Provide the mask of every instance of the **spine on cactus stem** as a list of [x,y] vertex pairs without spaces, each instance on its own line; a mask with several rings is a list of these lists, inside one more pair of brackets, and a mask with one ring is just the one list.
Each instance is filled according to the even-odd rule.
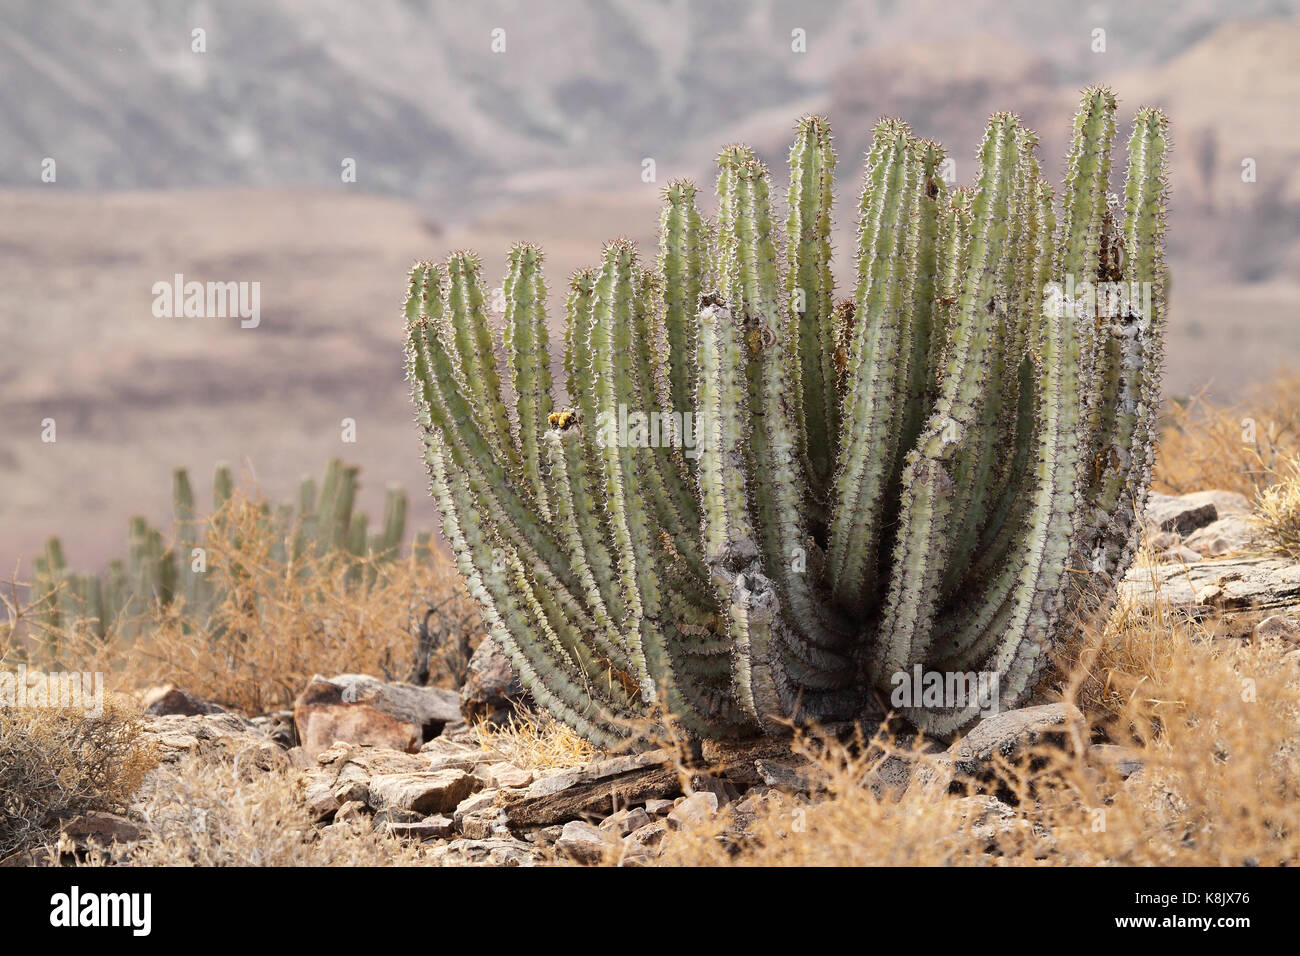
[[[743,552],[714,568],[723,577],[719,597],[735,619],[745,607],[744,621],[734,624],[739,638],[734,659],[739,693],[746,708],[760,706],[754,695],[759,690],[767,703],[781,699],[786,713],[797,698],[810,713],[821,709],[817,692],[844,688],[851,670],[840,651],[845,641],[838,624],[815,593],[805,566],[812,543],[808,531],[802,463],[798,452],[801,432],[794,414],[799,402],[795,391],[797,346],[785,324],[777,252],[770,213],[767,171],[758,162],[748,160],[730,173],[727,217],[719,221],[720,244],[730,251],[720,264],[722,294],[728,303],[731,328],[721,330],[727,345],[720,359],[740,362],[736,406],[749,410],[741,420],[745,444],[739,461],[744,470],[750,511],[748,522],[759,561],[750,567],[742,563]],[[778,601],[789,611],[784,625],[767,606]],[[771,715],[759,709],[750,714],[764,720]],[[768,684],[762,688],[753,687],[754,677]],[[767,410],[762,416],[751,413],[759,407]],[[792,684],[795,673],[804,679]]]
[[643,706],[660,700],[688,731],[712,735],[735,723],[724,701],[715,701],[705,681],[693,680],[704,659],[717,652],[709,640],[693,640],[674,611],[674,594],[663,535],[654,520],[654,449],[640,448],[610,431],[622,408],[637,408],[642,395],[636,372],[640,337],[646,325],[636,315],[645,298],[638,295],[639,276],[635,246],[625,239],[608,243],[595,292],[589,338],[598,428],[604,433],[597,442],[621,600],[624,608],[623,630],[633,681]]
[[699,526],[699,511],[694,491],[681,467],[683,457],[677,453],[677,446],[683,443],[684,418],[676,418],[660,409],[655,370],[655,329],[663,294],[658,274],[650,270],[638,270],[630,331],[630,374],[636,404],[628,409],[629,425],[647,429],[646,447],[640,457],[642,474],[651,508],[661,531],[672,538],[675,548],[695,575],[704,574],[696,537]]
[[939,280],[938,267],[939,215],[945,200],[945,188],[939,172],[945,157],[942,147],[931,141],[921,141],[913,147],[919,159],[919,190],[915,200],[916,217],[915,264],[905,285],[904,314],[904,335],[912,343],[907,358],[904,384],[906,401],[900,436],[900,448],[907,449],[913,447],[928,413],[937,395],[937,381],[931,360],[936,351],[936,341],[941,340],[943,327],[939,319],[935,298]]
[[1024,269],[1037,233],[1031,185],[1038,180],[1037,135],[1019,127],[1015,133],[1015,163],[1006,193],[1005,224],[992,277],[992,317],[987,377],[979,396],[972,441],[960,470],[968,476],[959,492],[955,510],[958,516],[949,533],[951,544],[938,601],[940,606],[950,601],[968,576],[970,562],[980,533],[986,526],[1016,447],[1004,437],[1014,433],[1022,358],[1025,350],[1023,303],[1025,294]]

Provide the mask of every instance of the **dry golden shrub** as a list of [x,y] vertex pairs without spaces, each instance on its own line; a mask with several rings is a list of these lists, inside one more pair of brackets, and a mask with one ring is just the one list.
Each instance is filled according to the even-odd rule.
[[144,840],[92,862],[118,862],[147,866],[346,866],[413,865],[422,861],[423,848],[374,832],[368,820],[321,828],[314,825],[297,790],[297,774],[292,771],[247,772],[236,762],[192,758],[156,771],[139,797],[135,815],[145,830]]
[[1251,497],[1275,481],[1286,461],[1300,453],[1300,373],[1281,373],[1251,389],[1242,401],[1229,405],[1212,403],[1200,395],[1166,403],[1162,418],[1153,483],[1154,490],[1175,495],[1214,488],[1236,491]]
[[[75,660],[79,668],[110,672],[119,686],[135,689],[170,681],[201,697],[251,715],[289,706],[313,674],[361,672],[398,680],[416,679],[446,686],[459,684],[469,655],[482,637],[480,619],[449,556],[437,549],[386,561],[340,553],[293,555],[266,522],[264,503],[237,492],[210,522],[220,532],[207,538],[207,576],[217,598],[215,605],[188,609],[181,600],[150,610],[138,637],[128,639],[118,621],[103,642],[74,627],[56,637],[63,657]],[[432,639],[423,649],[417,635],[423,624]]]
[[1279,481],[1263,490],[1256,496],[1254,508],[1255,517],[1265,536],[1278,549],[1295,558],[1300,558],[1300,455],[1287,460]]
[[157,761],[155,750],[141,739],[138,714],[122,700],[109,696],[105,698],[102,716],[88,717],[84,709],[0,706],[0,858],[49,840],[56,835],[59,821],[89,811],[122,811]]
[[592,760],[597,754],[596,748],[567,726],[545,716],[516,713],[506,725],[494,725],[485,721],[478,724],[475,728],[481,749],[499,756],[500,760],[525,769],[574,767]]

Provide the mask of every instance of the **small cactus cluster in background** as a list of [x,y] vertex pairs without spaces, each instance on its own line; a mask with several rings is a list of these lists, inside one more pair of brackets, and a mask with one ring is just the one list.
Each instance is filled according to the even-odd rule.
[[[838,721],[866,716],[902,673],[996,673],[1003,708],[1030,695],[1056,641],[1080,619],[1105,607],[1129,561],[1150,474],[1162,352],[1167,120],[1157,109],[1137,113],[1122,197],[1108,191],[1116,100],[1108,89],[1088,89],[1076,116],[1061,205],[1039,171],[1036,136],[1009,113],[990,119],[973,187],[950,189],[940,174],[945,152],[892,119],[876,126],[858,210],[855,296],[836,302],[829,273],[833,156],[826,120],[802,119],[792,149],[784,231],[771,205],[769,172],[744,145],[720,152],[715,223],[701,217],[691,183],[667,187],[657,269],[644,268],[631,241],[609,242],[600,267],[575,273],[568,296],[563,365],[570,408],[555,407],[540,250],[522,243],[510,252],[502,343],[510,392],[504,390],[477,259],[466,252],[412,269],[407,300],[408,370],[443,528],[489,631],[508,651],[535,699],[591,740],[608,746],[669,719],[697,738],[778,732],[795,720]],[[979,716],[977,702],[901,707],[914,725],[943,736]]]
[[[169,538],[139,515],[130,519],[127,559],[112,559],[103,575],[70,572],[59,537],[49,538],[44,553],[33,560],[34,579],[32,596],[37,622],[52,648],[61,633],[75,627],[88,628],[101,639],[113,629],[127,638],[135,637],[150,611],[175,608],[200,627],[206,619],[207,610],[222,600],[207,568],[208,562],[221,559],[226,539],[236,532],[229,513],[234,492],[234,478],[228,466],[218,465],[213,478],[213,509],[210,516],[199,515],[187,469],[179,468],[173,472],[173,532]],[[331,460],[319,485],[313,477],[303,477],[295,504],[256,503],[258,527],[273,543],[269,557],[278,564],[302,563],[305,558],[324,558],[334,555],[354,563],[347,570],[348,580],[358,584],[373,580],[376,563],[391,560],[399,554],[405,533],[408,502],[405,492],[395,485],[387,488],[382,526],[370,533],[367,514],[354,510],[359,468]],[[432,546],[427,532],[416,539],[416,548],[426,550]]]

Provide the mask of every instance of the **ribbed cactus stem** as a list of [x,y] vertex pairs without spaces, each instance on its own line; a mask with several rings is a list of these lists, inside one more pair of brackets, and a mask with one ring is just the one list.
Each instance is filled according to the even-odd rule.
[[[511,438],[509,421],[501,396],[501,386],[492,337],[484,304],[480,261],[472,253],[460,252],[449,256],[446,265],[446,300],[442,305],[453,330],[458,377],[475,411],[475,420],[492,449],[515,467],[519,467],[519,455]],[[426,313],[433,317],[430,307],[426,305]],[[428,276],[437,274],[431,269]]]
[[213,494],[214,506],[218,511],[230,500],[233,494],[234,484],[232,471],[228,465],[222,463],[217,465],[214,472],[213,487]]
[[542,518],[549,516],[548,494],[543,469],[542,437],[548,428],[547,420],[552,411],[550,362],[546,318],[546,287],[542,273],[542,253],[538,247],[529,243],[519,243],[510,251],[505,288],[505,347],[510,359],[511,382],[515,394],[518,420],[515,438],[525,482],[530,489]]
[[946,363],[940,373],[940,396],[903,473],[903,493],[892,584],[885,607],[882,629],[889,638],[879,646],[878,672],[886,679],[926,659],[941,602],[942,586],[954,540],[959,537],[978,483],[986,478],[981,414],[999,385],[990,380],[996,359],[997,326],[1006,320],[1005,290],[999,287],[1007,255],[1008,212],[1015,180],[1019,124],[1015,117],[1002,113],[992,119],[981,150],[981,175],[972,210],[971,254],[961,285]]
[[838,601],[857,613],[865,613],[877,598],[872,586],[880,558],[886,510],[901,467],[900,433],[905,401],[899,393],[904,344],[900,339],[903,317],[900,307],[908,262],[900,256],[914,203],[920,172],[905,123],[887,118],[876,126],[861,200],[857,250],[858,278],[853,335],[847,363],[853,374],[844,398],[840,444],[840,460],[833,484],[833,501],[826,567],[827,581]]
[[786,293],[790,328],[787,334],[791,349],[797,347],[798,363],[796,373],[800,403],[806,422],[801,450],[810,493],[806,507],[825,513],[825,488],[829,482],[837,451],[840,407],[834,358],[837,343],[833,311],[833,281],[830,270],[833,193],[832,188],[835,159],[829,125],[824,117],[804,116],[796,126],[796,136],[789,155],[790,183],[787,196]]
[[663,278],[663,323],[667,353],[667,387],[670,410],[679,414],[692,410],[698,372],[695,362],[696,344],[695,320],[705,280],[709,235],[696,205],[697,187],[687,180],[675,180],[665,189],[665,205],[661,216],[659,270]]

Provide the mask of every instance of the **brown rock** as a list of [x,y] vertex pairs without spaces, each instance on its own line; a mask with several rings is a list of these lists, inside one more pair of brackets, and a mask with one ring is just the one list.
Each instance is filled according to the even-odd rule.
[[542,860],[542,851],[530,844],[510,837],[496,837],[483,840],[459,839],[434,849],[431,854],[431,859],[436,865],[449,866],[534,866]]
[[1293,608],[1300,604],[1300,564],[1287,559],[1268,556],[1246,556],[1201,562],[1191,565],[1160,565],[1153,568],[1137,567],[1130,571],[1120,586],[1121,596],[1137,604],[1152,606],[1158,598],[1165,605],[1194,617],[1207,616],[1217,610],[1230,612]]
[[1293,643],[1300,643],[1300,620],[1294,617],[1279,615],[1272,615],[1260,621],[1255,627],[1253,632],[1256,639],[1265,638],[1277,638]]
[[489,811],[495,813],[498,791],[486,788],[465,798],[456,806],[453,816],[454,823],[459,830],[462,826],[463,820],[472,815],[488,815]]
[[649,812],[642,808],[623,809],[609,816],[598,825],[601,830],[608,833],[613,833],[620,837],[624,837],[633,831],[652,822]]
[[461,711],[467,722],[485,721],[495,724],[504,724],[518,709],[531,706],[531,701],[508,657],[496,642],[486,637],[474,652],[468,664],[466,680],[460,691]]
[[668,824],[662,820],[655,820],[638,828],[627,835],[626,841],[648,847],[658,847],[668,830]]
[[986,781],[997,775],[998,760],[1015,763],[1035,749],[1041,747],[1064,747],[1067,741],[1065,733],[1067,723],[1082,719],[1078,709],[1066,703],[1052,703],[999,713],[981,721],[963,738],[955,742],[948,751],[955,774]]
[[126,818],[112,813],[97,811],[90,811],[65,822],[60,828],[62,833],[72,840],[81,848],[92,844],[103,847],[113,843],[124,844],[139,841],[145,834],[139,825]]
[[532,771],[518,767],[508,763],[496,763],[485,766],[480,766],[474,771],[485,783],[489,787],[496,789],[516,789],[529,786],[533,782],[534,776]]
[[679,829],[703,823],[715,815],[719,806],[717,796],[710,792],[696,792],[684,798],[668,815],[667,820],[670,828]]
[[199,716],[223,712],[223,708],[193,696],[170,683],[147,690],[141,700],[141,709],[146,716]]
[[1216,505],[1213,501],[1203,497],[1183,496],[1168,496],[1152,492],[1149,496],[1146,509],[1146,520],[1162,531],[1170,531],[1185,535],[1215,521],[1219,517]]
[[600,863],[606,853],[614,853],[618,847],[618,842],[615,837],[584,821],[574,820],[564,825],[561,835],[555,843],[556,850],[575,861],[586,864]]
[[421,773],[377,774],[369,780],[369,805],[376,810],[396,808],[427,814],[454,811],[463,800],[482,785],[473,775],[460,770],[443,770]]
[[313,757],[338,741],[415,752],[427,737],[436,736],[447,723],[459,717],[459,697],[452,691],[379,681],[369,676],[344,674],[331,678],[314,677],[295,702],[294,719],[298,737],[305,752]]
[[366,806],[363,801],[349,801],[340,805],[334,816],[334,824],[365,821],[367,819]]
[[451,819],[440,815],[432,815],[415,822],[393,822],[385,825],[384,832],[397,838],[422,841],[444,839],[452,835],[455,827]]
[[1257,529],[1247,516],[1231,515],[1220,519],[1190,534],[1185,541],[1186,547],[1196,552],[1203,558],[1214,558],[1248,549],[1256,543]]

